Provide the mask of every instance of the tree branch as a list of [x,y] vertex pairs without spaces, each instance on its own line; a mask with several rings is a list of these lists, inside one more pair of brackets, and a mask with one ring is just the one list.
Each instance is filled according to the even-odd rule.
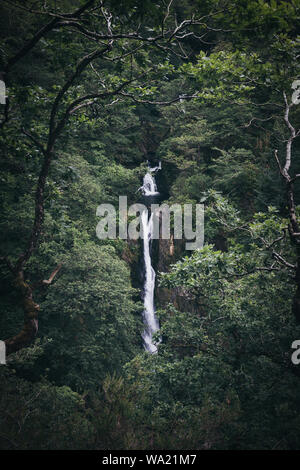
[[[4,68],[4,72],[8,73],[12,67],[32,49],[38,42],[42,38],[56,26],[60,18],[56,14],[55,17],[47,24],[42,27],[13,57],[11,57]],[[84,12],[91,6],[92,6],[95,0],[90,0],[81,7],[76,10],[71,14],[66,14],[62,16],[67,17],[79,18],[82,14]]]
[[52,282],[54,278],[60,270],[62,266],[62,263],[60,263],[54,270],[51,274],[48,280],[44,280],[43,279],[42,284],[46,285],[50,285]]
[[122,92],[118,93],[118,94],[131,99],[135,102],[143,104],[149,104],[163,106],[169,105],[179,101],[183,99],[188,99],[197,98],[198,96],[197,94],[191,95],[181,95],[177,97],[170,100],[164,101],[155,101],[140,99],[129,93]]

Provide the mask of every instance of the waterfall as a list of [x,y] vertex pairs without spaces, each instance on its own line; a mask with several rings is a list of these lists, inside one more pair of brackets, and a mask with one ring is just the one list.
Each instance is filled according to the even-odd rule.
[[[159,329],[159,323],[155,313],[154,297],[155,281],[155,272],[152,266],[151,253],[151,245],[153,230],[153,214],[151,214],[149,218],[148,210],[144,210],[141,215],[141,219],[143,238],[144,267],[145,271],[144,294],[144,303],[143,320],[145,325],[145,329],[142,335],[146,351],[153,353],[157,353],[157,348],[152,339],[152,335]],[[160,162],[158,167],[150,168],[144,177],[143,182],[143,186],[140,188],[146,199],[146,204],[150,205],[154,198],[159,195],[153,174],[162,168]]]

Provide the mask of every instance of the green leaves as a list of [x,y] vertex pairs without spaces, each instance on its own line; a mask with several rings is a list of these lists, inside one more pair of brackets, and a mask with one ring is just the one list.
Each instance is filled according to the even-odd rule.
[[[52,377],[78,390],[93,388],[102,380],[107,372],[119,370],[122,364],[132,357],[137,346],[137,341],[140,324],[133,314],[140,308],[132,302],[132,297],[135,292],[130,285],[129,274],[124,262],[118,259],[113,248],[108,246],[100,248],[91,243],[77,246],[66,256],[62,260],[65,267],[61,277],[50,290],[45,301],[42,306],[44,312],[43,335],[52,338],[52,342],[47,349],[44,360],[51,358],[52,367],[50,373]],[[68,364],[67,370],[62,364]]]

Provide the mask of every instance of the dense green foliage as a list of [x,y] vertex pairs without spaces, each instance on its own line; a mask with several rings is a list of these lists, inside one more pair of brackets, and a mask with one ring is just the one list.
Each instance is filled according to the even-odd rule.
[[[276,148],[283,166],[289,133],[283,119],[285,110],[284,91],[290,104],[293,81],[299,77],[299,37],[297,33],[300,9],[299,0],[179,1],[170,2],[170,17],[165,15],[168,2],[106,1],[102,20],[84,18],[89,30],[105,34],[110,11],[115,38],[109,50],[86,67],[62,97],[55,118],[57,123],[64,119],[66,110],[84,95],[104,94],[70,114],[55,138],[44,193],[44,216],[39,240],[24,268],[24,280],[32,286],[35,300],[39,305],[39,331],[35,342],[7,357],[7,366],[0,365],[0,449],[300,449],[300,367],[291,363],[291,343],[300,337],[300,328],[291,310],[296,287],[295,272],[299,258],[287,230],[289,219],[286,188],[273,154]],[[75,27],[56,26],[5,74],[9,100],[8,114],[2,104],[0,194],[2,213],[0,224],[1,254],[14,264],[27,247],[35,217],[35,193],[51,133],[51,110],[59,93],[84,56],[94,53],[96,43]],[[156,301],[161,327],[158,354],[150,355],[143,351],[139,269],[140,245],[122,240],[99,240],[96,236],[96,207],[103,202],[118,205],[118,195],[127,195],[129,204],[136,202],[147,160],[163,162],[158,181],[165,202],[184,204],[189,202],[205,204],[205,246],[200,250],[185,253],[181,244],[160,278]],[[54,12],[72,11],[86,2],[64,0],[60,2],[3,2],[1,9],[1,70]],[[7,263],[1,262],[1,292],[0,339],[16,335],[23,325],[22,297]],[[157,47],[153,38],[176,17],[178,24],[193,15],[204,20],[191,26],[192,34],[183,38],[179,49],[172,36],[167,44]],[[292,174],[299,173],[300,143],[294,140],[292,150]],[[300,116],[300,105],[291,107],[290,120],[295,127]],[[59,263],[61,268],[49,286],[41,284]],[[149,34],[150,42],[131,38],[135,31],[142,36]],[[294,196],[297,204],[300,193],[295,183]]]

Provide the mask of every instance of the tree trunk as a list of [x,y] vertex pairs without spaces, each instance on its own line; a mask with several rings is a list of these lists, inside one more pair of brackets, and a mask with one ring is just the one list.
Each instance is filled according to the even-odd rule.
[[33,340],[37,333],[38,329],[38,321],[39,305],[33,301],[32,289],[24,280],[24,276],[23,271],[19,271],[16,276],[15,281],[16,288],[20,291],[22,298],[22,304],[24,312],[24,324],[22,330],[16,335],[6,340],[5,341],[6,347],[6,351],[7,355],[17,351],[30,344]]

